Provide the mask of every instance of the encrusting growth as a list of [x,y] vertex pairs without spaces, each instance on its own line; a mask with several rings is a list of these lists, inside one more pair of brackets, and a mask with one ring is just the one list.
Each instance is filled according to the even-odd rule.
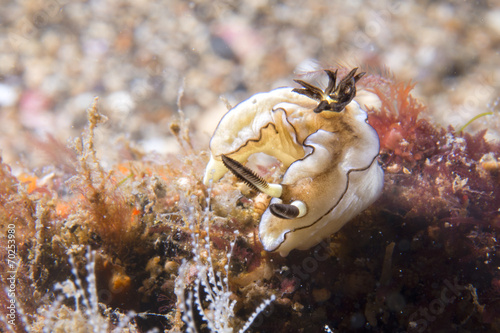
[[[96,330],[141,332],[218,331],[350,331],[364,329],[375,331],[441,331],[452,326],[464,331],[494,331],[500,324],[500,249],[498,242],[500,195],[500,144],[486,140],[484,130],[470,135],[471,125],[459,131],[438,126],[426,117],[427,109],[410,94],[414,84],[398,82],[389,76],[367,74],[358,80],[345,69],[338,69],[335,80],[356,88],[355,96],[343,109],[314,111],[323,100],[339,105],[349,99],[349,89],[342,89],[332,80],[334,71],[317,73],[323,84],[310,75],[304,81],[315,87],[326,87],[316,100],[286,87],[255,95],[225,115],[210,144],[221,151],[216,154],[199,151],[182,119],[170,127],[184,149],[179,155],[158,156],[142,151],[123,139],[116,146],[120,153],[116,164],[101,162],[96,136],[114,143],[106,132],[94,132],[105,118],[94,103],[88,111],[88,127],[70,152],[53,137],[35,145],[50,153],[51,165],[32,172],[0,161],[0,190],[1,248],[8,248],[8,230],[15,230],[16,249],[15,264],[16,327],[11,327],[3,311],[0,316],[0,330],[22,332]],[[291,225],[317,211],[314,205],[331,205],[331,180],[316,175],[319,166],[333,166],[341,166],[335,180],[342,179],[352,191],[357,183],[372,189],[363,192],[379,192],[382,163],[384,188],[376,203],[363,210],[330,237],[325,228],[319,233],[324,240],[306,250],[282,257],[289,248],[278,246],[275,252],[269,251],[278,239],[262,221],[272,215],[284,225]],[[289,193],[290,187],[306,193],[308,179],[325,186],[312,195],[314,203]],[[358,145],[346,135],[331,136],[348,128],[362,131],[366,140]],[[0,280],[0,304],[5,310],[10,303],[9,281]],[[0,267],[9,272],[7,251],[0,251]],[[327,148],[335,145],[353,148],[334,155]],[[307,234],[293,241],[311,242],[310,228],[304,228]],[[256,189],[234,183],[238,179],[261,186]],[[284,244],[299,232],[296,228],[285,236]],[[281,193],[257,193],[275,186]],[[239,179],[226,172],[231,168],[240,172]],[[217,169],[205,174],[206,186],[202,180],[205,170]],[[275,158],[252,153],[263,152]],[[347,96],[343,100],[335,91]]]

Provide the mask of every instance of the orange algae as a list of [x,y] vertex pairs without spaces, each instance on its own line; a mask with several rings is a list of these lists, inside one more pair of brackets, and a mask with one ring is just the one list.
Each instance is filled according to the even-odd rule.
[[[393,79],[372,75],[359,82],[377,94],[382,102],[382,110],[370,110],[368,121],[378,132],[381,142],[380,162],[386,172],[384,192],[377,202],[329,240],[308,251],[295,251],[286,259],[263,251],[255,232],[264,201],[247,190],[245,198],[229,176],[213,186],[211,202],[210,243],[215,268],[223,270],[229,245],[234,238],[233,231],[239,230],[229,269],[229,285],[238,301],[234,321],[235,328],[255,309],[255,305],[275,293],[279,297],[271,311],[272,320],[260,321],[257,331],[293,330],[304,328],[321,331],[324,325],[340,330],[351,330],[353,321],[359,320],[375,331],[405,330],[416,333],[424,327],[422,311],[428,309],[448,285],[456,286],[460,296],[445,305],[438,320],[425,322],[425,330],[439,330],[444,323],[470,330],[480,327],[485,330],[498,328],[500,308],[498,232],[500,225],[498,175],[499,143],[485,141],[483,131],[474,135],[436,126],[426,117],[427,109],[410,94],[414,84],[398,83]],[[28,173],[15,177],[7,164],[0,164],[0,219],[16,225],[19,257],[22,263],[18,270],[19,282],[19,303],[32,315],[53,296],[53,283],[71,278],[67,257],[69,252],[75,256],[79,273],[84,274],[86,245],[96,250],[96,280],[102,303],[117,313],[133,310],[162,315],[136,317],[136,326],[143,330],[155,327],[165,330],[181,329],[182,325],[173,290],[181,261],[192,257],[190,232],[197,232],[202,239],[207,231],[195,223],[203,214],[206,204],[207,189],[200,181],[208,157],[194,148],[183,120],[171,128],[185,150],[180,156],[170,156],[160,163],[144,159],[145,154],[134,160],[122,161],[105,171],[95,153],[93,130],[104,120],[95,102],[89,110],[89,128],[75,144],[76,153],[69,153],[49,138],[47,144],[70,158],[54,158],[63,177],[56,173],[51,187],[40,183],[43,176]],[[188,291],[192,287],[193,269],[184,282]],[[5,305],[9,300],[1,290],[0,304]],[[384,251],[393,242],[392,251]]]

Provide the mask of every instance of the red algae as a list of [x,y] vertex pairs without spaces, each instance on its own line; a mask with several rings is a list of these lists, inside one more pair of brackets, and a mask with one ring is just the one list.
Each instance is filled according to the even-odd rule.
[[[183,149],[182,153],[159,162],[136,150],[107,170],[101,164],[95,152],[93,130],[105,120],[95,102],[89,110],[87,130],[70,152],[51,137],[42,146],[53,155],[54,175],[24,173],[15,177],[7,164],[0,163],[0,217],[3,225],[16,224],[18,253],[18,304],[27,315],[28,326],[38,327],[44,319],[34,314],[55,299],[54,284],[72,278],[72,266],[66,262],[73,255],[77,273],[85,274],[90,249],[95,251],[95,274],[99,300],[107,310],[117,316],[130,310],[142,314],[134,319],[136,330],[144,332],[152,328],[174,332],[185,328],[174,288],[179,283],[185,287],[185,296],[194,290],[194,282],[202,264],[210,262],[214,270],[228,273],[228,289],[237,303],[230,326],[239,328],[262,302],[276,296],[277,301],[253,321],[253,331],[322,331],[325,325],[339,331],[363,330],[375,332],[404,331],[413,332],[434,331],[450,327],[470,331],[494,331],[500,328],[500,271],[498,236],[500,224],[499,143],[486,140],[484,131],[471,134],[437,126],[426,116],[430,111],[410,94],[415,84],[401,83],[389,77],[368,74],[359,84],[379,96],[382,103],[381,110],[369,110],[368,123],[375,128],[380,138],[380,162],[385,172],[384,190],[377,202],[329,238],[308,251],[294,251],[286,258],[263,250],[256,233],[264,199],[248,189],[235,186],[234,178],[230,174],[207,190],[201,180],[208,154],[193,147],[186,122],[182,119],[170,127]],[[200,316],[192,319],[202,333],[209,331]],[[5,306],[10,300],[1,288],[0,303]],[[199,249],[193,252],[193,234],[197,235]],[[198,264],[183,264],[184,260],[192,260],[195,252]],[[5,248],[7,239],[1,237],[1,245]],[[267,175],[276,179],[278,170]],[[201,221],[209,222],[208,230]]]

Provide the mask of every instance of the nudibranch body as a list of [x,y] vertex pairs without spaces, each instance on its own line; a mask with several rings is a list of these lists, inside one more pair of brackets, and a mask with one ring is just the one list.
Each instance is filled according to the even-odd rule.
[[[367,114],[359,105],[369,103],[371,107],[378,107],[378,99],[365,92],[360,95],[369,96],[361,101],[356,96],[356,83],[364,73],[356,75],[355,68],[336,85],[336,72],[325,71],[329,78],[328,86],[324,91],[303,81],[297,80],[304,88],[278,88],[269,92],[256,94],[233,108],[222,118],[210,142],[211,157],[206,169],[204,183],[208,184],[210,179],[217,181],[229,170],[252,187],[273,197],[259,224],[259,236],[265,250],[277,251],[284,257],[293,249],[308,249],[338,230],[348,221],[375,201],[381,192],[383,185],[383,172],[376,159],[379,153],[379,140],[376,131],[366,122]],[[278,159],[286,170],[280,184],[270,184],[242,164],[254,153],[265,153]]]

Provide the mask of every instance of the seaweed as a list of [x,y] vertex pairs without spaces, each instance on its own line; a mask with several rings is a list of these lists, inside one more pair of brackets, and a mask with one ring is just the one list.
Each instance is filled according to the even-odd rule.
[[[172,332],[189,329],[206,332],[213,308],[203,297],[221,283],[225,287],[224,304],[234,304],[225,315],[224,329],[241,328],[259,332],[282,331],[368,331],[377,332],[398,331],[419,332],[445,329],[494,331],[500,329],[500,283],[498,233],[500,226],[499,143],[485,140],[485,130],[475,133],[436,126],[428,115],[437,110],[429,110],[410,94],[415,84],[400,82],[389,76],[367,75],[358,84],[377,95],[382,103],[380,110],[369,110],[368,122],[377,130],[381,143],[379,161],[385,171],[384,191],[377,202],[333,235],[308,251],[294,251],[286,258],[263,251],[255,231],[267,199],[245,187],[236,185],[234,176],[228,175],[207,189],[201,180],[208,157],[205,150],[196,148],[183,115],[170,128],[182,148],[182,153],[159,158],[134,148],[134,143],[125,142],[126,157],[114,165],[105,168],[96,153],[95,129],[106,121],[95,100],[87,112],[88,126],[82,136],[74,141],[71,151],[52,137],[35,145],[51,155],[52,166],[37,172],[14,170],[0,160],[0,190],[1,248],[8,248],[8,226],[15,226],[16,253],[14,270],[8,267],[8,252],[1,251],[1,269],[15,274],[16,327],[9,325],[9,317],[2,316],[2,329],[13,332],[38,331],[56,315],[71,328],[89,318],[85,313],[84,296],[75,302],[75,295],[85,295],[93,313],[109,331],[119,328],[121,320],[132,330],[145,332],[154,328]],[[261,165],[255,158],[256,169],[268,180],[278,179],[282,172],[278,166]],[[0,304],[6,310],[10,302],[9,281],[1,277]],[[201,313],[192,302],[197,287]],[[264,310],[261,305],[275,297],[274,301]],[[251,326],[243,326],[249,316],[254,320]],[[200,272],[212,271],[208,281]]]

